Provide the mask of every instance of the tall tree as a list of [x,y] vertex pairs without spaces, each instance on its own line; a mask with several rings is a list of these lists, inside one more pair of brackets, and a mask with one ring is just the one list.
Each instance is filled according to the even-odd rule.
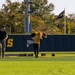
[[[2,10],[0,11],[2,15],[3,14],[3,16],[2,16],[2,21],[1,22],[2,22],[2,25],[4,24],[4,25],[6,25],[7,28],[9,30],[10,27],[11,27],[11,32],[14,33],[16,32],[16,33],[23,33],[24,32],[24,16],[25,16],[25,13],[23,14],[22,13],[19,13],[19,10],[24,8],[22,8],[23,7],[23,5],[21,5],[19,2],[11,2],[11,0],[8,0],[6,1],[6,4],[3,4],[3,7]],[[11,26],[10,26],[11,25]],[[9,31],[8,31],[9,32]]]
[[[30,1],[34,3],[31,5],[31,10],[32,14],[34,11],[36,16],[37,15],[41,17],[43,21],[44,19],[45,23],[50,24],[52,24],[52,22],[54,18],[54,14],[52,12],[54,9],[54,5],[52,3],[48,4],[48,0],[32,0]],[[35,11],[36,11],[36,12],[35,13]]]
[[[24,27],[25,13],[26,4],[21,3],[17,2],[11,2],[11,0],[6,0],[6,4],[3,4],[3,7],[0,11],[0,25],[5,25],[7,27],[8,31],[9,34],[10,29],[11,27],[11,32],[14,33],[24,33]],[[50,33],[53,31],[50,30],[53,23],[54,18],[54,14],[52,14],[53,9],[54,11],[54,6],[51,2],[49,5],[47,0],[30,0],[35,4],[31,4],[31,16],[32,30],[35,31],[33,30],[37,30],[41,31],[39,30],[45,31]],[[37,12],[39,13],[36,13]]]

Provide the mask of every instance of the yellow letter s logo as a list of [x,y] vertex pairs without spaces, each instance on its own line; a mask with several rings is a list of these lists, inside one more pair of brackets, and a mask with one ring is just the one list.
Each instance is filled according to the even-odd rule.
[[12,47],[13,45],[13,39],[8,39],[7,42],[7,47]]

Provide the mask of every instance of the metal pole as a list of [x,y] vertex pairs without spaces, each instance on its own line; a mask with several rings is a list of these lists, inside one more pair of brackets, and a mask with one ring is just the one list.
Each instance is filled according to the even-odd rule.
[[30,0],[26,0],[26,13],[25,26],[25,31],[26,33],[30,33],[30,12],[29,14],[30,8],[30,2],[29,4]]
[[66,34],[66,19],[65,12],[65,8],[64,10],[64,34]]
[[64,16],[64,34],[66,34],[66,16]]

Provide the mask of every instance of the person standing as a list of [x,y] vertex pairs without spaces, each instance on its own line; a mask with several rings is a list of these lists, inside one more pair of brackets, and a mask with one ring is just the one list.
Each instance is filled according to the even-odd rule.
[[40,43],[42,42],[43,38],[47,38],[47,35],[44,33],[39,32],[35,33],[35,32],[31,34],[31,40],[27,40],[27,46],[28,48],[30,44],[33,44],[34,52],[35,58],[38,58],[38,56],[40,48]]
[[35,36],[35,40],[36,38],[35,43],[33,43],[34,50],[35,58],[38,58],[39,51],[40,49],[40,45],[42,38],[40,37],[40,33],[38,32]]
[[6,39],[8,38],[7,34],[5,30],[6,30],[4,26],[3,25],[0,29],[0,43],[2,47],[1,49],[0,47],[0,52],[1,58],[4,58],[6,46]]

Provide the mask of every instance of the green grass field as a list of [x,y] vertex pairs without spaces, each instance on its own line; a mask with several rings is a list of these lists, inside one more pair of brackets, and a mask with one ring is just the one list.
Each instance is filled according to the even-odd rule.
[[41,57],[37,58],[31,57],[5,57],[4,59],[0,59],[0,75],[75,75],[75,56],[56,56],[52,57]]

